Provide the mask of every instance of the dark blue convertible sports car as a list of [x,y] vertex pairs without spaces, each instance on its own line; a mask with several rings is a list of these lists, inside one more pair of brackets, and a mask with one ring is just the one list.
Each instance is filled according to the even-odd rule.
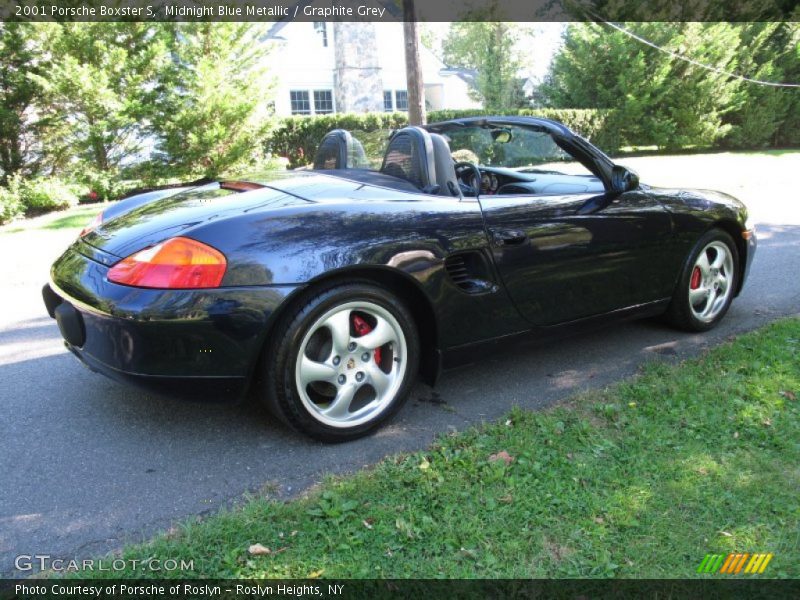
[[322,140],[312,168],[221,181],[197,187],[162,190],[129,198],[106,209],[55,263],[43,292],[46,308],[57,321],[68,348],[95,372],[176,394],[234,398],[254,388],[273,413],[290,426],[324,441],[347,440],[366,434],[399,410],[418,376],[432,385],[442,369],[472,358],[485,346],[529,336],[540,339],[606,320],[663,315],[675,326],[692,331],[708,330],[722,319],[744,282],[755,251],[756,239],[742,202],[719,192],[652,188],[561,124],[539,118],[470,118],[394,131],[380,161],[372,163],[360,143],[347,131],[335,130]]

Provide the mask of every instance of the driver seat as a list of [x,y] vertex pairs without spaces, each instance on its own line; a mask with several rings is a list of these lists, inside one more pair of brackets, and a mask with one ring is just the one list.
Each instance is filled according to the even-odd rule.
[[460,197],[453,161],[448,144],[442,136],[431,133],[421,127],[411,126],[396,131],[390,139],[380,171],[385,174],[400,178],[410,182],[424,193]]
[[433,149],[436,178],[436,183],[440,186],[439,194],[447,196],[462,197],[460,187],[457,179],[450,147],[444,136],[434,133],[429,133],[433,144]]

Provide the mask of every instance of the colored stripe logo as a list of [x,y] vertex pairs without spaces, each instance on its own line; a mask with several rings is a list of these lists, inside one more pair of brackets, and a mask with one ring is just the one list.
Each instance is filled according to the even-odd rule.
[[760,574],[764,572],[767,566],[774,556],[772,553],[731,553],[726,555],[722,554],[706,554],[704,558],[696,570],[697,573],[746,574]]

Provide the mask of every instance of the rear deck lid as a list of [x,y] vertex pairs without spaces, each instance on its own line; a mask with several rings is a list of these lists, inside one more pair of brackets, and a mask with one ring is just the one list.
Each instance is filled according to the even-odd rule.
[[121,258],[172,237],[182,235],[190,237],[193,230],[208,224],[255,211],[268,211],[287,206],[309,204],[307,200],[280,190],[244,182],[215,183],[188,190],[138,206],[101,224],[82,238],[84,243]]

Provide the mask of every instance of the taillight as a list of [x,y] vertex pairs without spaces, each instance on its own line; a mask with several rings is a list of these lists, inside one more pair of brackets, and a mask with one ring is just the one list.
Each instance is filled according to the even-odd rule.
[[99,212],[81,231],[78,237],[82,237],[89,233],[99,226],[103,221],[103,212]]
[[223,254],[214,248],[192,239],[181,237],[175,237],[129,256],[112,267],[108,274],[109,281],[124,285],[149,288],[174,289],[218,288],[226,271],[226,259]]

